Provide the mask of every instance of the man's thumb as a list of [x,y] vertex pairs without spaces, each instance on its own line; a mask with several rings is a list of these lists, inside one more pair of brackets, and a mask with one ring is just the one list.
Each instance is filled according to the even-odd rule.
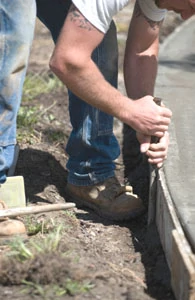
[[147,152],[148,148],[149,150],[151,140],[151,136],[145,135],[141,133],[137,133],[136,136],[137,134],[137,138],[140,144],[140,151],[143,153]]

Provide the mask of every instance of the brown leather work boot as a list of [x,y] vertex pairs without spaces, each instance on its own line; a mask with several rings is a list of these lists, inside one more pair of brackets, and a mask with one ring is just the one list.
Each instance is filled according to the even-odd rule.
[[75,202],[78,207],[84,206],[92,209],[101,216],[113,220],[118,221],[122,221],[129,220],[141,214],[144,210],[144,206],[141,199],[137,195],[133,194],[132,186],[122,186],[119,182],[116,177],[112,177],[103,182],[96,185],[90,186],[76,186],[68,183],[66,189],[67,195],[71,201]]
[[[21,221],[14,219],[5,218],[1,218],[0,221],[0,244],[5,243],[9,241],[14,237],[18,236],[26,239],[27,237],[26,229],[24,223]],[[6,204],[2,201],[0,199],[0,210],[5,209],[7,208]]]
[[25,226],[22,221],[17,220],[13,219],[7,219],[9,220],[5,220],[1,222],[0,223],[0,238],[9,238],[17,235],[18,236],[26,236],[26,230]]

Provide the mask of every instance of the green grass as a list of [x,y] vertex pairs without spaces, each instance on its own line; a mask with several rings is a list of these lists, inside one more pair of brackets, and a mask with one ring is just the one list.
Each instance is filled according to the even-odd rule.
[[18,128],[29,127],[27,128],[32,128],[38,122],[39,116],[40,111],[38,107],[34,106],[21,106],[18,113],[17,120],[17,124]]
[[37,255],[35,254],[54,252],[52,251],[57,251],[61,238],[61,236],[62,226],[60,225],[52,232],[43,238],[37,241],[30,240],[28,244],[25,243],[22,239],[18,238],[18,237],[12,240],[9,244],[10,251],[7,252],[7,256],[11,257],[21,262],[23,262],[27,260],[32,259]]
[[81,283],[77,281],[74,281],[70,279],[69,278],[66,282],[65,289],[66,289],[66,293],[73,296],[80,293],[84,293],[88,291],[94,287],[94,285],[90,283]]
[[6,254],[8,257],[16,259],[18,261],[23,262],[27,260],[33,259],[34,255],[31,249],[25,244],[23,240],[17,237],[17,238],[14,239],[8,244],[10,249]]
[[[13,240],[8,244],[9,250],[6,254],[7,258],[16,260],[22,264],[24,264],[31,261],[40,255],[44,255],[47,253],[59,253],[59,247],[60,241],[62,237],[62,226],[60,225],[51,233],[47,235],[42,236],[42,238],[34,240],[31,239],[27,244],[21,239],[18,238]],[[72,296],[86,293],[91,290],[94,286],[91,282],[81,281],[66,277],[62,282],[53,284],[49,284],[44,285],[37,282],[25,280],[27,279],[21,281],[22,286],[21,293],[39,296],[41,299],[46,300],[51,299],[51,295],[53,295],[54,299],[59,299],[66,295]],[[59,259],[63,259],[64,255],[68,254],[65,252],[61,254]]]
[[74,211],[70,210],[64,210],[63,213],[68,217],[72,218],[73,220],[77,220],[77,218]]
[[[43,94],[47,95],[48,93],[56,91],[56,90],[64,85],[61,82],[55,75],[51,73],[37,73],[32,74],[32,73],[27,74],[24,84],[23,91],[23,95],[21,105],[18,113],[17,120],[17,139],[19,143],[23,143],[21,142],[32,144],[39,142],[42,138],[42,132],[36,130],[36,126],[43,118],[46,123],[50,123],[55,121],[53,114],[49,112],[56,104],[55,100],[49,107],[45,108],[42,107],[41,104],[32,105],[33,101],[38,97]],[[53,135],[49,134],[49,141],[53,142],[57,142],[62,140],[62,133],[56,131]]]
[[[35,259],[41,255],[58,253],[59,259],[63,259],[71,254],[67,252],[60,252],[60,242],[63,236],[64,226],[57,223],[55,223],[53,219],[48,219],[47,221],[52,224],[47,235],[46,233],[48,228],[47,226],[48,222],[46,222],[40,226],[38,222],[36,224],[36,220],[28,216],[25,223],[28,231],[35,233],[41,233],[38,239],[31,238],[27,243],[21,239],[17,238],[11,241],[8,245],[9,248],[5,254],[8,260],[16,261],[23,265],[28,266]],[[38,296],[40,300],[57,299],[64,299],[64,296],[67,295],[72,296],[84,294],[88,292],[94,288],[94,284],[87,280],[77,280],[67,276],[61,281],[56,283],[46,284],[42,284],[35,280],[22,279],[20,283],[22,285],[20,293]]]
[[94,286],[95,285],[89,282],[79,282],[71,279],[67,279],[63,285],[64,286],[62,286],[55,284],[48,286],[44,286],[39,284],[24,280],[23,281],[22,283],[27,287],[22,290],[22,293],[28,293],[38,295],[42,298],[40,299],[48,300],[48,298],[50,299],[52,293],[56,300],[66,295],[74,296],[79,294],[83,294],[91,290]]
[[49,74],[45,73],[41,74],[33,73],[35,74],[28,73],[30,74],[27,74],[24,84],[23,91],[23,95],[22,102],[26,102],[31,100],[37,97],[38,95],[48,93],[58,88],[63,86],[63,85],[59,79],[53,74],[51,73]]
[[44,134],[47,136],[47,140],[51,143],[59,143],[64,141],[67,136],[61,129],[53,129],[49,128],[46,130],[44,130]]
[[26,216],[25,220],[25,224],[28,235],[31,236],[38,234],[36,233],[47,234],[55,230],[57,227],[55,223],[52,218],[46,219],[47,220],[38,221],[32,217]]

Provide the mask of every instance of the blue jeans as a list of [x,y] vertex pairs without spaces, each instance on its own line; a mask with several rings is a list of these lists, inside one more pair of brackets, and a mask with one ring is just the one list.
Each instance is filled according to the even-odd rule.
[[[69,155],[69,159],[67,164],[68,174],[68,182],[77,185],[93,185],[115,175],[114,174],[115,167],[114,160],[120,155],[120,149],[117,141],[113,133],[113,117],[98,110],[77,97],[69,90],[69,110],[71,123],[73,128],[67,145],[66,150]],[[117,87],[118,65],[118,52],[116,30],[114,23],[112,23],[110,29],[99,47],[93,53],[93,59],[105,77],[113,86]],[[37,13],[39,18],[49,29],[55,42],[57,39],[67,14],[71,1],[67,0],[37,0]]]
[[16,142],[16,123],[17,113],[20,105],[23,83],[26,71],[30,48],[32,42],[35,22],[36,10],[35,0],[1,0],[0,3],[0,184],[6,180],[6,172],[10,167],[13,161],[14,153],[14,146]]

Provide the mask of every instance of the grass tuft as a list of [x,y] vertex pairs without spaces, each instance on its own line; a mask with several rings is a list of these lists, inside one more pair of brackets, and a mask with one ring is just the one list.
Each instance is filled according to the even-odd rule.
[[45,253],[49,253],[58,250],[61,237],[62,226],[60,224],[53,232],[49,234],[45,237],[37,242],[36,242],[32,240],[28,243],[28,247],[27,245],[22,239],[18,238],[18,237],[12,240],[9,244],[10,251],[7,252],[7,256],[14,258],[21,262],[32,259],[37,255],[35,254]]
[[29,101],[33,99],[39,95],[43,93],[48,93],[55,89],[56,89],[63,86],[63,85],[59,79],[52,73],[44,73],[40,74],[34,73],[30,73],[28,74],[27,75],[24,84],[23,92],[23,96],[22,101],[24,102]]

